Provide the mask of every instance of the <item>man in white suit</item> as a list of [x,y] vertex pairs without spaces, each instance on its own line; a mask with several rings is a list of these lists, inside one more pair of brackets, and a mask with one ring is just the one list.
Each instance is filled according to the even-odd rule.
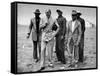
[[68,39],[69,47],[69,49],[72,56],[72,62],[70,63],[74,64],[72,63],[77,63],[79,58],[79,46],[78,46],[80,41],[82,32],[81,29],[81,24],[77,19],[77,13],[74,9],[72,12],[72,19],[73,20],[69,21],[68,26],[68,37],[69,41]]
[[54,38],[57,33],[59,29],[59,25],[58,25],[56,20],[55,22],[52,18],[51,14],[51,10],[49,9],[50,10],[46,10],[45,15],[46,13],[46,21],[45,19],[46,23],[45,21],[45,27],[43,27],[42,36],[41,40],[42,38],[41,43],[41,57],[40,68],[41,66],[40,71],[44,69],[45,68],[45,64],[46,50],[48,53],[48,66],[53,67],[53,63],[52,59],[53,51],[54,42]]

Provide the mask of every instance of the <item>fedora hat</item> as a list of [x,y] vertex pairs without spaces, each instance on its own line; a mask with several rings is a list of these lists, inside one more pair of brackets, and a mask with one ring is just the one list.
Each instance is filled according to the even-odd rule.
[[77,15],[77,11],[76,10],[72,10],[72,15]]
[[51,11],[52,10],[49,9],[45,10],[45,13],[51,13]]
[[78,16],[79,15],[81,15],[83,14],[79,11],[77,11]]
[[34,13],[37,14],[41,14],[39,9],[36,9]]
[[61,10],[57,9],[56,12],[64,13],[61,11]]

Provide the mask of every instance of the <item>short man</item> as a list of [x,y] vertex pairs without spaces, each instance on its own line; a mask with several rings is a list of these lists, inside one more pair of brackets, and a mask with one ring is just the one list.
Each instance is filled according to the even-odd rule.
[[38,51],[39,53],[39,57],[40,55],[40,43],[41,39],[40,35],[41,35],[40,27],[43,26],[43,20],[39,17],[41,13],[40,13],[39,9],[36,9],[35,13],[34,11],[35,17],[31,19],[30,25],[29,28],[29,32],[27,37],[28,39],[32,31],[32,39],[34,48],[33,49],[33,57],[35,62],[37,62],[39,60],[38,55]]
[[[51,14],[51,10],[50,9],[46,11],[46,18],[45,22],[46,20],[45,25],[43,28],[42,34],[41,47],[41,60],[40,65],[41,69],[39,70],[43,70],[45,68],[45,64],[46,50],[48,53],[48,62],[49,60],[48,66],[53,67],[52,57],[53,53],[54,39],[55,36],[59,29],[59,27],[56,21],[53,21]],[[56,27],[57,28],[54,27],[55,25]]]
[[81,25],[82,35],[81,34],[81,39],[79,45],[79,62],[83,62],[84,56],[84,38],[85,26],[85,20],[79,16],[83,15],[78,11],[77,14],[77,20],[80,21]]
[[79,58],[79,47],[78,47],[80,40],[82,31],[81,33],[81,25],[79,21],[77,19],[77,12],[74,10],[72,10],[72,19],[73,20],[69,21],[68,26],[68,37],[69,43],[68,41],[69,45],[69,48],[72,58],[71,62],[72,61],[71,63],[74,64],[72,63],[77,63]]
[[65,18],[61,15],[64,13],[60,10],[58,9],[55,11],[59,14],[58,15],[57,21],[59,26],[59,30],[56,36],[56,51],[55,51],[58,61],[59,61],[64,64],[66,64],[66,62],[64,52],[65,47],[64,44],[66,31],[66,18]]

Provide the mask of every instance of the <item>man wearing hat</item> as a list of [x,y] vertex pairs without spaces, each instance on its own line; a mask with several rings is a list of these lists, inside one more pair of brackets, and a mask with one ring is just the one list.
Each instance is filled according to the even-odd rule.
[[64,64],[66,64],[66,62],[64,52],[65,49],[63,48],[65,48],[64,43],[66,31],[66,23],[67,21],[65,20],[67,19],[62,16],[63,12],[61,10],[57,9],[56,11],[58,15],[58,18],[56,19],[59,25],[59,30],[56,36],[56,51],[55,51],[58,61],[59,61]]
[[[41,57],[40,68],[41,66],[40,71],[44,69],[45,67],[45,63],[46,59],[45,61],[46,53],[47,51],[48,53],[47,59],[48,61],[48,65],[49,67],[53,67],[53,50],[54,42],[54,38],[57,33],[59,29],[59,25],[58,25],[57,21],[54,21],[51,15],[51,11],[50,9],[46,10],[45,15],[46,13],[45,26],[44,26],[42,31],[41,44]],[[53,27],[55,26],[58,28]]]
[[83,15],[79,12],[81,11],[77,11],[77,20],[80,21],[81,25],[82,35],[81,34],[81,39],[79,45],[79,62],[83,62],[84,56],[84,38],[85,26],[85,20],[79,16]]
[[[39,55],[40,58],[40,47],[41,35],[41,30],[40,29],[42,25],[43,27],[43,20],[39,17],[41,13],[40,13],[39,9],[36,9],[35,13],[34,11],[35,17],[31,19],[30,23],[29,30],[27,38],[29,38],[31,33],[32,33],[32,37],[33,47],[33,57],[35,62],[37,62],[39,60],[38,55]],[[38,53],[39,53],[39,54],[38,54]]]
[[71,64],[76,63],[78,62],[79,56],[79,47],[78,46],[80,42],[81,34],[82,33],[81,30],[81,24],[77,19],[77,12],[74,10],[72,10],[72,19],[73,20],[69,21],[68,26],[68,39],[69,49],[72,57],[71,62]]

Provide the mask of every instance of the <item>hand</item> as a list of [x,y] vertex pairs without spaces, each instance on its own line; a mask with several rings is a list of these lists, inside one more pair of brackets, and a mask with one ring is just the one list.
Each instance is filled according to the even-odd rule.
[[49,23],[45,23],[46,27],[48,24]]
[[27,34],[27,40],[30,36],[30,33]]
[[75,45],[77,46],[79,43],[78,41]]
[[29,34],[27,37],[28,40],[29,36]]
[[65,36],[61,36],[61,39],[65,38],[63,37]]

